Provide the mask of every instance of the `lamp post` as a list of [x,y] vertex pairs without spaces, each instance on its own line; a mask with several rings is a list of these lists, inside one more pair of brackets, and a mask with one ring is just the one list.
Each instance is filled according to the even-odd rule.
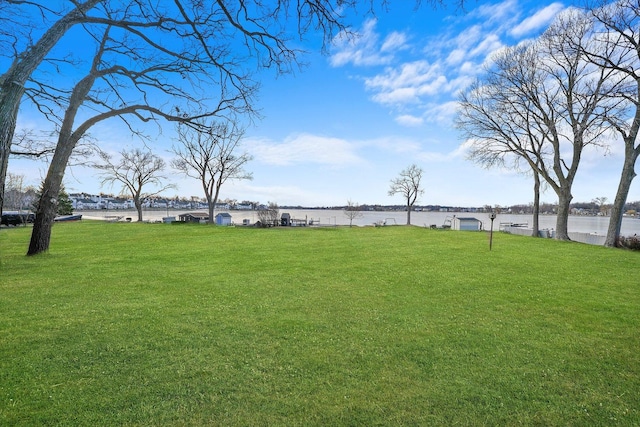
[[496,213],[495,212],[491,212],[490,215],[491,224],[490,235],[490,240],[489,244],[490,252],[492,249],[492,244],[493,228],[493,224],[496,217]]

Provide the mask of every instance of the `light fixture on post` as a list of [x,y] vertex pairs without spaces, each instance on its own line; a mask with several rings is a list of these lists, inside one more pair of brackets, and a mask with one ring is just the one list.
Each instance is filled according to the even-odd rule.
[[496,213],[495,212],[491,212],[489,217],[490,217],[491,222],[490,235],[490,240],[489,245],[490,251],[492,250],[492,246],[493,228],[493,224],[496,217]]

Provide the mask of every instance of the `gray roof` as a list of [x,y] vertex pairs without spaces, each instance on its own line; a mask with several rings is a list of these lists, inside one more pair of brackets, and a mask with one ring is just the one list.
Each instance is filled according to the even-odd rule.
[[208,218],[208,213],[202,212],[194,212],[190,213],[185,213],[178,216],[184,217],[189,216],[196,218]]

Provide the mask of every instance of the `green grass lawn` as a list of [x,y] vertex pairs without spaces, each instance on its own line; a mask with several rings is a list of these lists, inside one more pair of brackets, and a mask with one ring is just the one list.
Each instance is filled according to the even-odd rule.
[[83,222],[55,224],[50,252],[36,257],[25,257],[31,229],[0,229],[0,425],[290,425],[538,425],[543,426],[640,425],[640,253],[495,233],[491,253],[486,233],[445,231],[413,227],[290,229],[229,228],[194,225]]

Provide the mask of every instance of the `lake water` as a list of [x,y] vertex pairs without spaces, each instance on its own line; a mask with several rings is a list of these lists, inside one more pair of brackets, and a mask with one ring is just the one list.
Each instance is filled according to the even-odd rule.
[[[491,223],[489,214],[483,213],[448,212],[411,212],[411,225],[428,227],[433,225],[440,227],[455,216],[460,217],[475,217],[483,223],[483,229],[489,230]],[[306,219],[320,225],[349,225],[349,219],[342,210],[307,209],[280,209],[280,213],[289,213],[293,219]],[[589,233],[606,235],[609,222],[609,217],[579,216],[570,216],[568,226],[569,232]],[[363,211],[362,216],[353,220],[353,226],[365,226],[377,223],[386,223],[387,225],[406,224],[406,212],[392,211],[373,212],[369,211]],[[117,216],[130,217],[135,221],[137,217],[136,211],[77,211],[86,219],[96,219],[103,220],[107,217]],[[500,223],[511,223],[526,224],[531,228],[533,220],[532,215],[498,214],[494,222],[494,230],[498,230]],[[181,214],[192,211],[171,210],[143,210],[143,217],[144,221],[162,221],[163,216],[177,217]],[[640,218],[624,217],[622,225],[621,234],[625,236],[640,235]],[[252,224],[259,220],[256,211],[233,211],[216,211],[216,213],[227,212],[232,216],[233,223],[241,225],[246,218]],[[539,229],[555,229],[556,223],[556,215],[540,215],[539,220]]]

